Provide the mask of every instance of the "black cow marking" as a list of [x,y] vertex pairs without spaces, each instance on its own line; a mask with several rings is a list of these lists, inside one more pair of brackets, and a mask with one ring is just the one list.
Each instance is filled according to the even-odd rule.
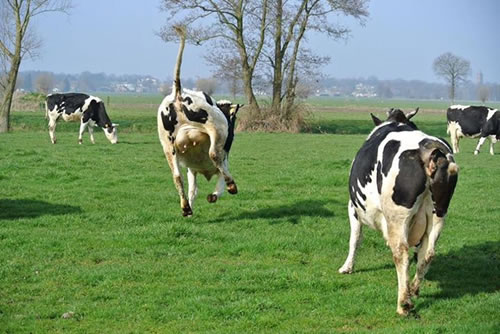
[[161,117],[164,129],[169,132],[170,135],[172,135],[175,129],[175,125],[178,124],[177,118],[177,114],[175,110],[174,104],[170,104],[168,108],[168,113],[165,115],[162,110],[161,115]]
[[210,96],[204,92],[203,93],[203,94],[207,102],[210,106],[213,106],[214,104]]
[[208,112],[201,108],[195,111],[192,110],[188,108],[184,105],[182,105],[182,110],[183,112],[190,121],[195,122],[201,123],[205,124],[207,122],[208,118]]
[[387,176],[392,165],[395,156],[398,151],[401,144],[400,141],[392,140],[385,145],[383,152],[383,160],[382,158],[383,164],[382,171],[385,176]]
[[191,97],[187,96],[183,98],[183,102],[187,102],[188,105],[191,105],[193,103],[193,99],[192,101]]
[[382,167],[380,160],[377,164],[377,189],[379,194],[381,194],[382,182],[382,171],[381,165]]
[[395,181],[394,191],[392,196],[393,202],[409,209],[413,207],[419,195],[420,195],[425,191],[426,183],[426,175],[423,166],[423,162],[420,157],[420,154],[418,150],[407,150],[400,155],[399,166],[399,172]]

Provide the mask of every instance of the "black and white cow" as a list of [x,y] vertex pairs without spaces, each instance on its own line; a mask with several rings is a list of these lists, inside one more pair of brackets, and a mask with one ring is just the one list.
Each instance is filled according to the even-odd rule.
[[470,137],[472,138],[481,137],[474,152],[475,156],[480,152],[480,148],[488,137],[490,140],[490,154],[494,155],[493,146],[500,138],[500,111],[483,106],[473,106],[451,105],[447,111],[447,132],[450,136],[454,153],[459,153],[459,141],[461,137]]
[[49,120],[49,133],[52,144],[56,143],[55,129],[58,120],[61,118],[65,121],[80,121],[79,144],[82,144],[82,135],[88,125],[89,134],[91,142],[94,144],[93,127],[98,126],[102,128],[109,141],[113,144],[118,143],[117,132],[117,124],[113,124],[106,112],[104,104],[100,98],[80,93],[65,93],[61,94],[51,94],[46,97],[46,116]]
[[[413,307],[411,296],[417,296],[421,282],[434,255],[436,242],[443,226],[448,207],[454,191],[458,176],[458,167],[455,163],[450,147],[444,140],[430,136],[418,130],[410,120],[416,113],[418,109],[406,115],[399,109],[391,109],[388,113],[388,119],[384,122],[371,115],[376,126],[358,152],[352,164],[349,181],[350,198],[348,208],[351,231],[348,256],[343,266],[339,269],[339,273],[352,273],[354,265],[355,253],[360,241],[362,224],[367,225],[381,232],[392,252],[398,279],[398,289],[397,312],[402,315],[407,314]],[[418,245],[418,260],[416,273],[410,288],[409,279],[409,248]]]
[[[202,92],[187,90],[181,90],[180,79],[180,69],[185,40],[184,29],[178,29],[181,40],[177,61],[174,72],[174,86],[171,94],[165,97],[158,109],[157,123],[159,136],[165,156],[172,171],[174,182],[180,198],[180,203],[184,216],[189,216],[193,214],[192,210],[197,193],[196,177],[199,172],[208,180],[216,174],[218,178],[215,191],[207,196],[208,202],[213,203],[223,194],[225,184],[230,194],[237,194],[237,187],[228,169],[228,155],[233,139],[236,114],[240,105],[234,105],[227,101],[221,101],[217,103],[208,95]],[[187,198],[184,190],[181,166],[187,167],[187,172],[189,188],[189,197]]]

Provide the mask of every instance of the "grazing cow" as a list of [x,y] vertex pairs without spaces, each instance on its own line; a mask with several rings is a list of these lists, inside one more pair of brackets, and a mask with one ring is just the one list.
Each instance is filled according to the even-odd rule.
[[447,132],[450,136],[454,154],[459,152],[459,141],[461,137],[469,137],[473,138],[480,137],[478,144],[474,152],[475,155],[479,154],[480,148],[488,137],[490,140],[490,154],[494,156],[493,146],[500,138],[500,111],[482,106],[469,106],[453,105],[448,108],[447,113]]
[[49,120],[49,133],[52,144],[56,144],[55,130],[57,122],[61,117],[65,121],[80,121],[79,144],[82,144],[82,135],[88,125],[89,134],[91,142],[94,144],[93,127],[97,125],[102,128],[109,141],[113,144],[118,142],[116,127],[119,125],[112,123],[106,112],[104,104],[98,97],[90,96],[86,94],[78,93],[65,93],[61,94],[51,94],[46,97],[46,116]]
[[[237,187],[228,169],[228,155],[233,140],[236,115],[240,105],[234,105],[227,101],[221,101],[217,103],[208,95],[204,93],[185,89],[181,92],[180,71],[185,40],[185,30],[177,26],[176,30],[180,37],[180,46],[174,73],[174,83],[172,93],[166,96],[159,107],[157,120],[159,137],[167,160],[172,172],[174,182],[180,198],[180,204],[184,216],[191,216],[194,202],[197,192],[196,178],[198,173],[203,174],[208,181],[212,176],[217,175],[218,179],[215,191],[207,196],[208,202],[213,203],[223,194],[225,184],[230,194],[237,194]],[[189,199],[185,194],[181,172],[181,166],[187,167],[189,190]]]
[[[348,211],[351,228],[348,257],[338,272],[347,274],[353,271],[355,254],[361,235],[362,223],[382,232],[383,236],[392,252],[398,279],[398,289],[397,312],[403,316],[412,309],[411,295],[418,296],[420,284],[434,255],[435,244],[444,224],[444,220],[458,177],[458,167],[455,163],[450,147],[444,140],[427,135],[419,130],[410,119],[417,113],[418,109],[406,115],[399,109],[388,111],[388,119],[384,122],[372,115],[373,120],[376,126],[358,152],[352,164],[349,181],[350,200],[348,206]],[[418,246],[418,257],[416,273],[410,288],[409,281],[409,247]]]

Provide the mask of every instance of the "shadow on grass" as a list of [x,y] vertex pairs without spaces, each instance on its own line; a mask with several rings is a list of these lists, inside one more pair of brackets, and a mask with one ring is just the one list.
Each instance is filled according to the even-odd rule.
[[[481,293],[493,293],[500,290],[500,266],[499,262],[500,248],[500,242],[496,241],[475,245],[465,246],[458,250],[452,251],[447,254],[441,255],[437,255],[431,264],[430,269],[425,279],[431,281],[437,281],[441,289],[439,292],[424,298],[423,302],[419,308],[426,308],[437,299],[459,298],[466,295],[473,295]],[[425,287],[422,292],[425,297]]]
[[54,204],[39,200],[25,199],[0,199],[0,220],[24,218],[33,218],[45,215],[62,215],[70,213],[80,213],[82,208],[68,205]]
[[267,219],[271,220],[270,224],[280,223],[286,221],[294,224],[298,224],[301,218],[306,216],[313,217],[334,217],[335,213],[323,207],[328,203],[333,202],[331,201],[306,200],[306,201],[297,202],[287,205],[283,205],[275,207],[259,209],[254,211],[245,211],[236,216],[232,217],[224,216],[213,221],[210,221],[213,223],[218,222],[222,222],[230,220],[259,219]]

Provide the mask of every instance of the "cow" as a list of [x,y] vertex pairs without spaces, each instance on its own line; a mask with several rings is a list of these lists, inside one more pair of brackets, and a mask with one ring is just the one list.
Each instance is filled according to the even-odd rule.
[[490,154],[494,156],[493,146],[500,138],[500,111],[483,106],[472,106],[452,105],[447,110],[447,132],[450,136],[451,141],[454,153],[459,153],[459,141],[461,137],[480,138],[474,152],[475,155],[479,154],[480,148],[488,137],[490,140]]
[[[350,199],[348,205],[348,213],[350,224],[349,252],[346,261],[338,271],[343,274],[348,274],[353,272],[356,249],[359,245],[363,224],[380,231],[392,252],[397,273],[398,285],[397,314],[406,315],[414,308],[410,297],[418,296],[420,285],[435,253],[435,245],[442,230],[447,212],[458,178],[458,168],[449,145],[445,140],[428,135],[418,130],[416,126],[410,119],[418,112],[418,108],[407,114],[398,109],[388,110],[388,119],[383,122],[372,114],[372,119],[376,126],[369,135],[353,160],[349,180]],[[410,287],[409,280],[409,248],[417,245],[417,267],[415,276]]]
[[100,98],[80,93],[63,93],[61,94],[49,94],[46,99],[46,117],[49,121],[48,125],[50,138],[52,143],[56,145],[56,139],[55,132],[57,121],[62,118],[65,121],[80,121],[80,126],[78,142],[82,145],[82,136],[87,126],[92,144],[94,144],[93,127],[98,126],[102,128],[107,139],[113,144],[118,143],[117,128],[118,124],[112,123],[107,113],[103,102]]
[[[228,168],[228,155],[233,141],[236,116],[240,105],[235,105],[226,100],[217,102],[211,97],[205,93],[186,89],[181,90],[180,71],[185,40],[185,28],[176,26],[176,30],[180,37],[180,45],[174,72],[174,81],[172,93],[165,97],[158,109],[157,122],[159,138],[168,163],[173,175],[173,179],[180,198],[180,204],[183,216],[193,216],[192,210],[197,193],[196,177],[199,172],[209,181],[215,174],[218,179],[215,191],[207,196],[207,201],[214,204],[224,191],[224,185],[230,194],[237,194],[237,186]],[[181,166],[186,167],[189,187],[188,198],[185,193],[181,171]]]

